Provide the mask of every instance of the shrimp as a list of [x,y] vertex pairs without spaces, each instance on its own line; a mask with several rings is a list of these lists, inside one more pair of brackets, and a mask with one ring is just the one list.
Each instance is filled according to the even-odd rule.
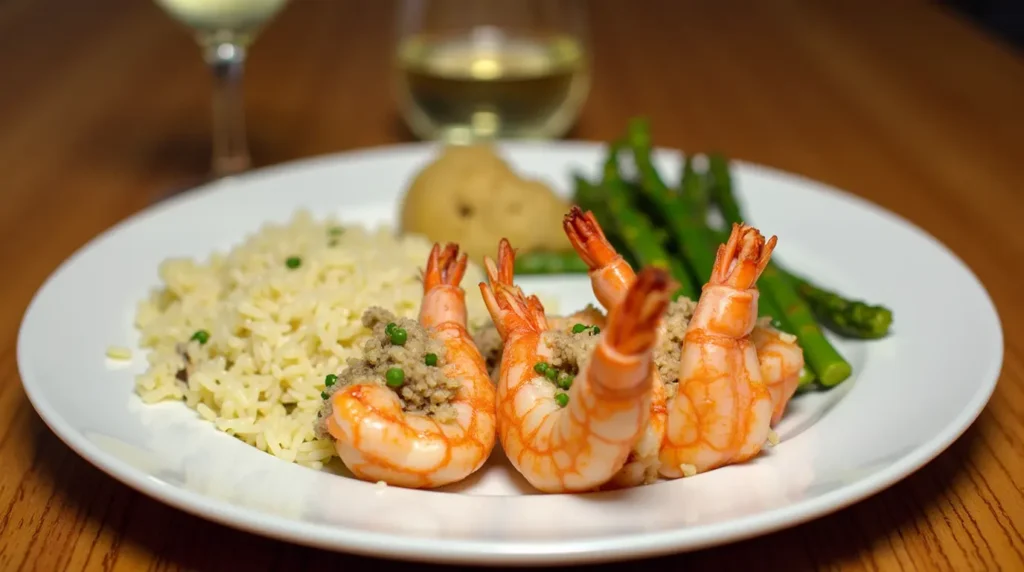
[[762,377],[767,385],[773,403],[772,426],[776,425],[781,419],[788,403],[797,390],[804,363],[803,350],[796,342],[795,336],[778,330],[769,325],[759,326],[753,329],[750,336],[756,348]]
[[649,421],[653,370],[652,352],[657,338],[655,328],[668,305],[673,283],[667,272],[656,268],[646,269],[612,312],[592,354],[582,366],[570,388],[564,408],[555,400],[555,387],[535,371],[535,364],[546,361],[552,354],[542,335],[549,330],[542,304],[536,296],[526,297],[513,283],[514,251],[504,238],[499,245],[498,262],[484,259],[490,282],[479,284],[485,302],[505,344],[497,395],[498,436],[511,463],[534,487],[543,492],[577,492],[594,490],[611,481],[622,468]]
[[[607,308],[616,303],[634,280],[634,275],[630,267],[609,243],[592,213],[583,211],[574,205],[563,221],[563,227],[578,254],[589,265],[593,291],[603,306]],[[798,344],[786,334],[768,326],[757,324],[751,336],[755,343],[763,378],[772,391],[773,406],[778,413],[773,424],[777,423],[798,384],[799,376],[804,366],[803,353]]]
[[587,264],[593,291],[600,304],[607,310],[617,305],[636,278],[634,270],[624,258],[610,244],[592,212],[584,212],[574,204],[563,219],[563,229],[580,258]]
[[757,319],[758,291],[755,284],[768,262],[777,240],[774,236],[766,242],[759,231],[744,224],[734,224],[727,244],[719,246],[710,280],[704,287],[693,316],[689,322],[682,347],[678,392],[669,405],[668,424],[660,455],[662,477],[673,478],[703,472],[728,464],[746,461],[759,453],[768,438],[773,407],[768,388],[762,378],[756,350],[750,336]]
[[405,412],[396,392],[370,379],[354,383],[331,395],[332,413],[326,418],[326,428],[336,441],[336,449],[342,461],[359,478],[409,488],[433,488],[460,481],[478,470],[489,456],[496,442],[495,389],[488,376],[483,358],[467,330],[465,293],[459,285],[467,266],[467,255],[459,256],[457,244],[448,244],[442,251],[436,243],[430,253],[423,278],[424,294],[418,320],[445,348],[444,375],[449,379],[462,381],[452,404],[457,414],[453,422],[442,422],[426,414]]
[[[590,269],[589,274],[595,296],[606,310],[619,305],[627,289],[636,282],[636,274],[632,268],[608,241],[592,213],[584,213],[576,206],[563,218],[563,228],[577,253]],[[652,482],[657,479],[660,447],[664,435],[667,419],[667,399],[664,381],[655,369],[653,376],[650,419],[643,436],[636,445],[624,469],[613,480],[613,485],[619,487],[631,487]],[[659,335],[665,334],[659,330]]]

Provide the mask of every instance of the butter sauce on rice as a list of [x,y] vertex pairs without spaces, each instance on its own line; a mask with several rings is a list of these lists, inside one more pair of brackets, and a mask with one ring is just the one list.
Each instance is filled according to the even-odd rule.
[[[316,434],[317,415],[322,406],[326,375],[342,373],[351,358],[358,358],[372,332],[361,320],[366,309],[380,306],[400,318],[416,319],[422,297],[420,273],[432,245],[421,236],[397,236],[387,227],[371,230],[357,226],[342,226],[332,219],[317,221],[307,211],[300,211],[286,224],[267,224],[225,254],[215,253],[205,262],[188,259],[167,259],[159,267],[161,286],[139,303],[135,320],[150,367],[136,379],[136,391],[145,403],[180,399],[217,428],[282,459],[318,469],[336,454],[331,439]],[[490,321],[475,285],[485,278],[480,268],[471,263],[461,286],[465,287],[471,330]]]

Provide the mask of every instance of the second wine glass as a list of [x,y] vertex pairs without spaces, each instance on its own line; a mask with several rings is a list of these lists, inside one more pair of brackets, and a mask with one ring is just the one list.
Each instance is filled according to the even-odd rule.
[[401,114],[414,134],[423,139],[440,139],[455,144],[506,138],[548,139],[563,136],[576,121],[591,84],[584,0],[401,0],[399,7],[397,62],[397,96]]

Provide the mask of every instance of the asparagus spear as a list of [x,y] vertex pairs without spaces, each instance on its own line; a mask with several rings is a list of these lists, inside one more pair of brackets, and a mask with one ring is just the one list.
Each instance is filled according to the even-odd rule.
[[892,311],[883,306],[871,305],[862,301],[846,299],[836,293],[821,288],[804,279],[789,273],[785,273],[788,279],[818,318],[831,330],[841,335],[861,339],[878,339],[887,335],[892,321]]
[[[770,261],[759,279],[759,286],[762,292],[772,299],[782,311],[780,318],[798,338],[798,342],[803,349],[806,362],[824,386],[833,386],[847,379],[852,372],[852,367],[824,336],[807,303],[803,301],[775,263]],[[710,170],[714,180],[713,190],[715,200],[728,224],[737,224],[744,221],[732,191],[727,162],[719,155],[710,157]]]
[[[728,241],[728,233],[716,231],[707,224],[707,212],[710,202],[708,180],[703,174],[697,173],[693,166],[693,155],[687,155],[684,161],[683,172],[679,195],[690,218],[700,229],[705,238],[709,261],[690,261],[691,266],[693,266],[701,283],[706,283],[710,278],[717,246]],[[782,313],[770,297],[764,296],[759,303],[759,315],[771,317],[775,328],[786,331],[791,331],[781,320]]]
[[575,251],[534,251],[516,254],[514,269],[516,274],[552,274],[587,273],[589,269],[585,262],[580,258]]
[[[828,327],[839,334],[855,338],[874,339],[883,337],[887,334],[892,321],[892,311],[883,306],[847,299],[835,292],[831,292],[795,275],[776,265],[786,278],[807,302],[818,319]],[[727,162],[722,156],[711,156],[711,165],[718,191],[716,197],[723,214],[727,221],[741,220],[740,208],[733,195]]]
[[574,174],[575,188],[574,202],[583,210],[592,212],[604,231],[608,240],[619,254],[634,268],[638,267],[638,261],[616,232],[616,224],[607,206],[604,190],[578,173]]
[[[656,216],[657,208],[652,205],[643,192],[639,181],[623,179],[627,191],[628,190],[632,201],[639,210],[645,213],[656,222],[661,218]],[[679,255],[669,232],[665,229],[663,225],[656,225],[654,230],[657,240],[670,254]]]
[[641,182],[641,190],[659,212],[660,217],[665,223],[675,246],[683,256],[699,284],[705,284],[710,277],[714,261],[714,249],[709,236],[703,229],[705,225],[687,206],[680,194],[674,193],[665,185],[651,159],[651,141],[649,123],[645,118],[635,118],[630,121],[628,131],[629,141]]
[[604,176],[602,184],[607,206],[618,234],[640,264],[644,266],[651,265],[667,268],[680,285],[673,297],[685,296],[695,300],[695,290],[686,271],[677,260],[671,258],[657,239],[655,228],[650,219],[632,205],[628,190],[619,174],[618,163],[618,154],[625,144],[618,140],[611,147],[604,168]]
[[769,263],[760,279],[766,291],[783,310],[783,321],[793,327],[799,343],[803,349],[806,362],[824,386],[833,386],[847,379],[852,372],[852,367],[825,338],[809,307],[789,284],[777,268]]
[[707,221],[706,217],[710,202],[709,191],[709,185],[706,177],[697,173],[693,166],[693,154],[685,156],[680,191],[680,195],[693,216],[707,227]]

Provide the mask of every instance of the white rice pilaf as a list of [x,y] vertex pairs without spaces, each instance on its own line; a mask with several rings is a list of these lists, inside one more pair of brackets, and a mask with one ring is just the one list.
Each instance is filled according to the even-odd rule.
[[[318,468],[335,454],[331,441],[315,437],[314,425],[327,373],[339,373],[349,357],[356,356],[370,332],[361,324],[361,315],[368,306],[382,306],[400,316],[416,318],[422,297],[421,272],[432,244],[417,236],[396,237],[388,227],[372,231],[353,226],[342,227],[332,220],[318,221],[302,210],[286,224],[268,224],[224,255],[216,253],[206,263],[188,259],[168,259],[158,267],[162,285],[138,305],[136,320],[150,367],[136,381],[136,391],[146,403],[180,399],[220,430],[287,461]],[[471,263],[463,280],[472,328],[490,320],[476,286],[485,275]],[[191,339],[200,331],[208,334],[204,344]]]

